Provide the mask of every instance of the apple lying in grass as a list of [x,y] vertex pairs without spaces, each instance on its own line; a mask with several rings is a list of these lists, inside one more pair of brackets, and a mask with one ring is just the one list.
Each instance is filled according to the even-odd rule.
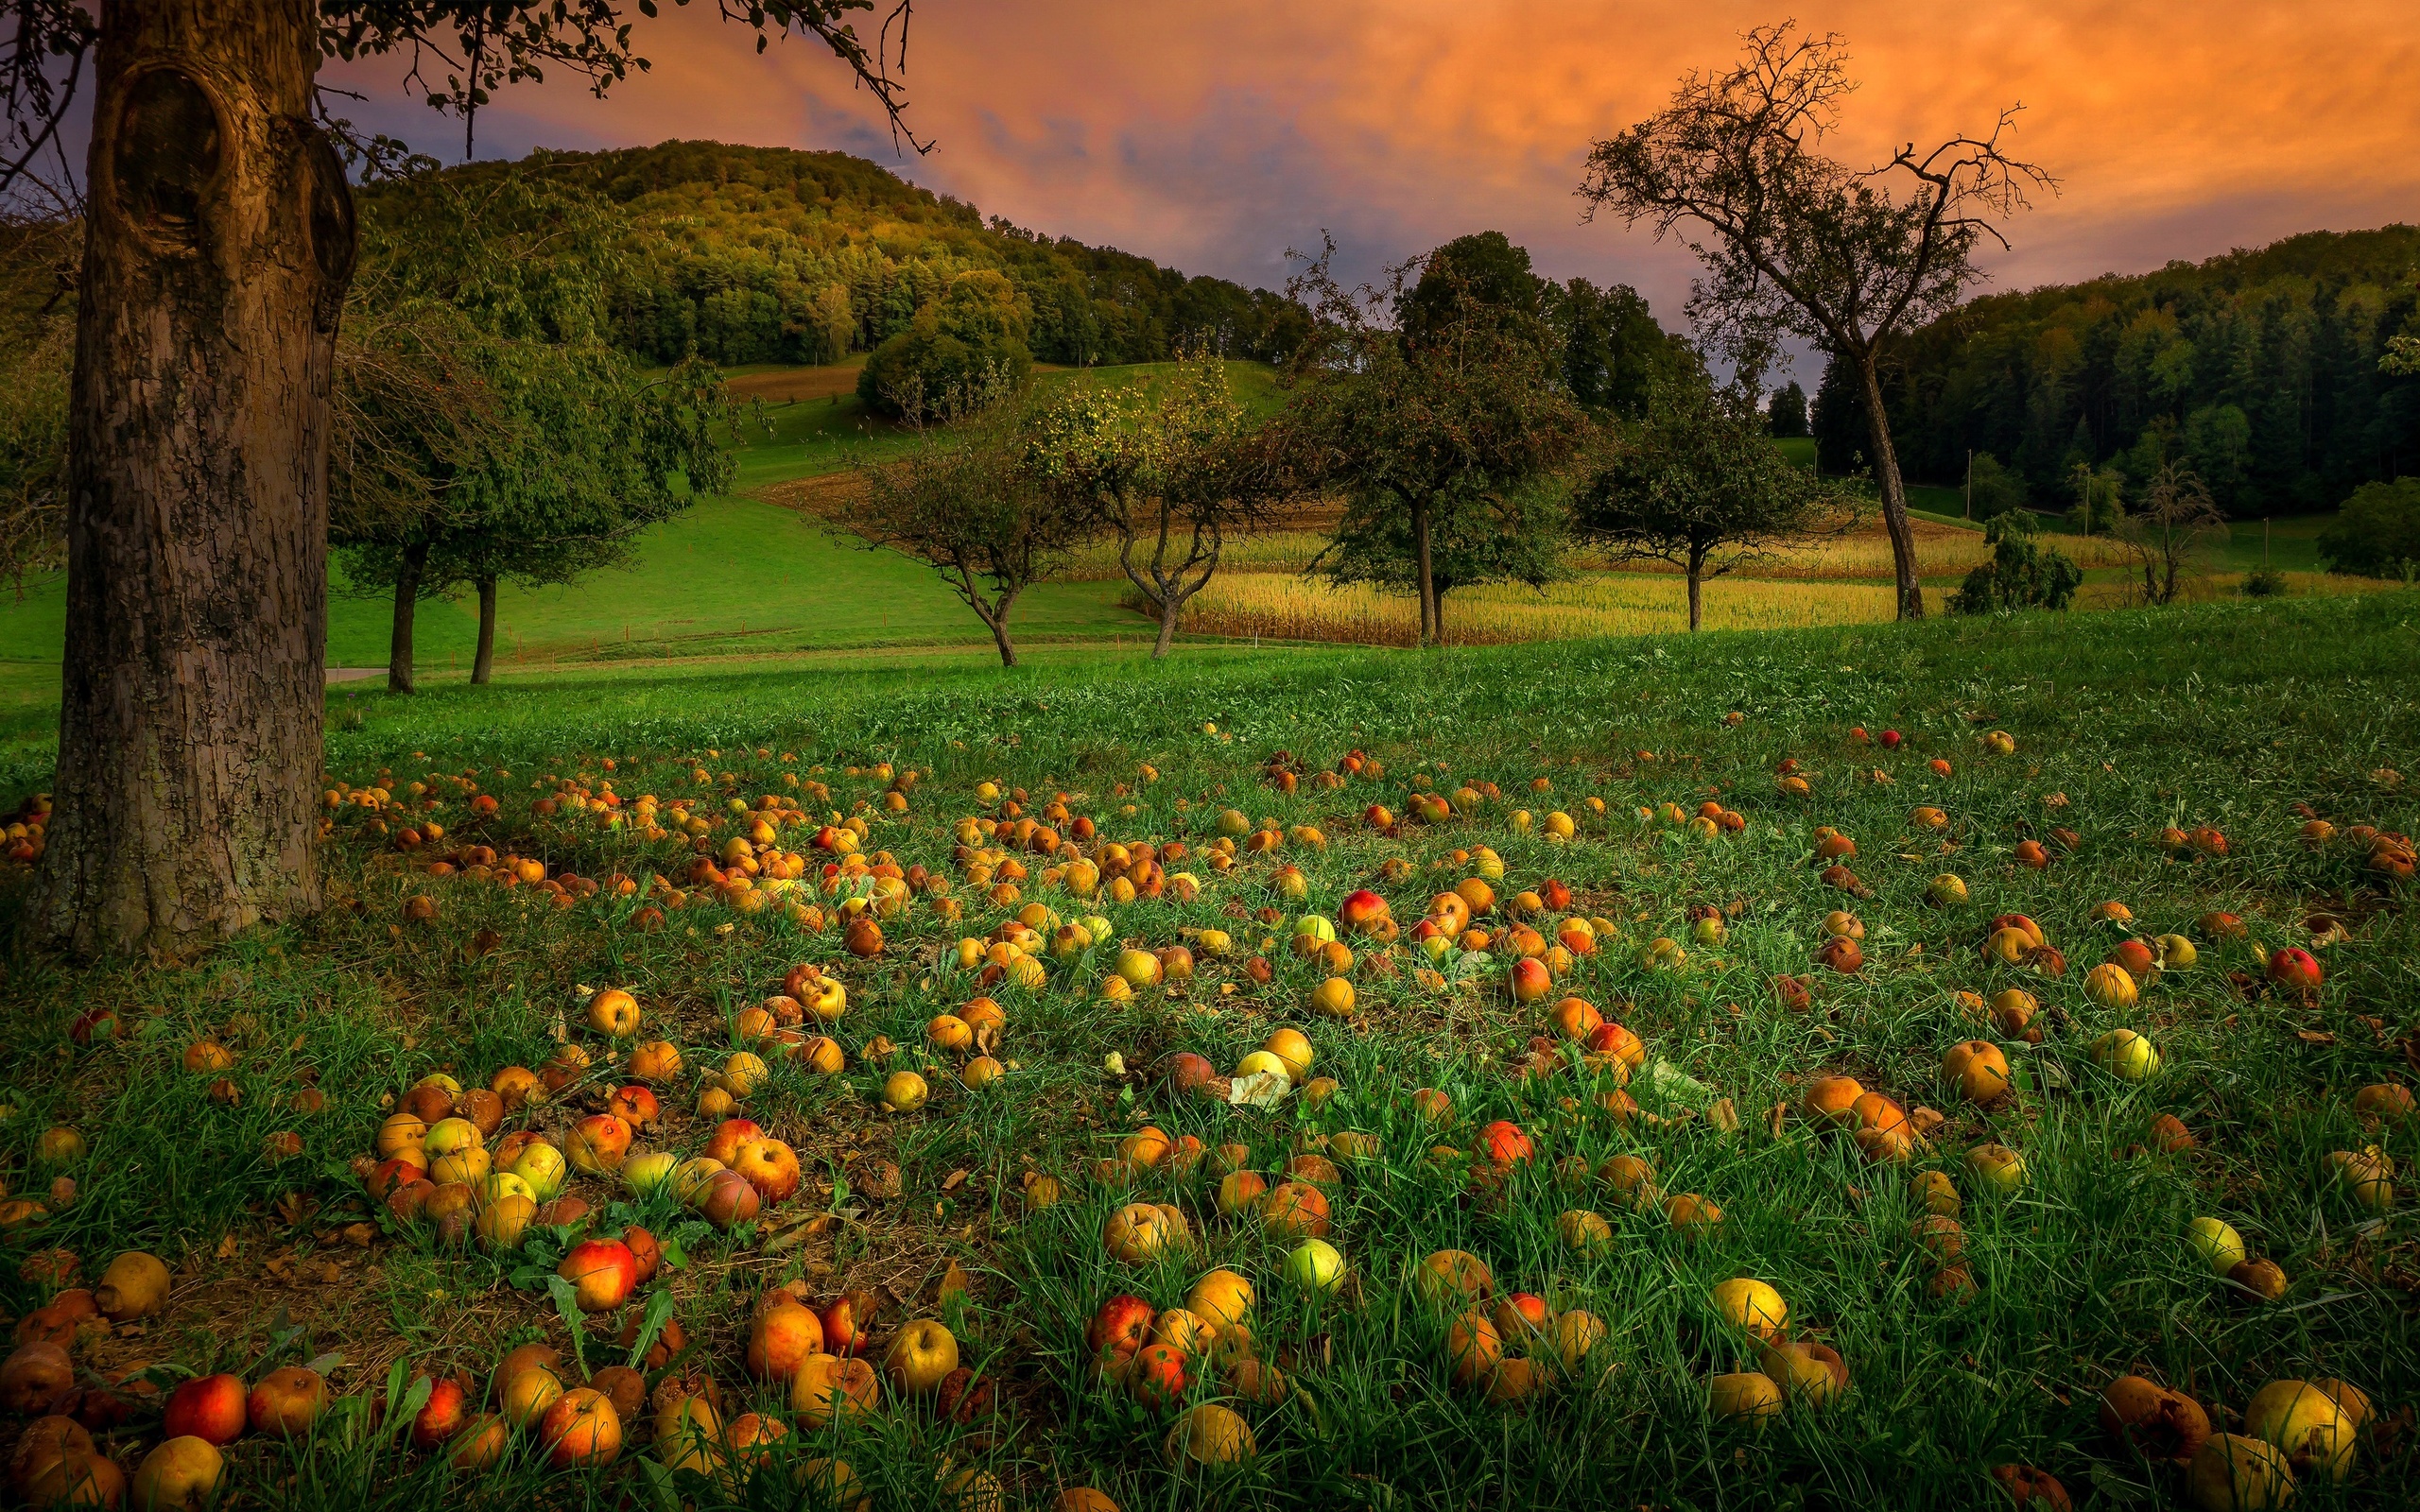
[[199,1436],[186,1435],[169,1438],[145,1456],[128,1485],[131,1505],[153,1512],[185,1512],[214,1503],[223,1473],[223,1459],[216,1446]]
[[617,1240],[589,1239],[572,1246],[558,1265],[558,1275],[573,1285],[580,1311],[591,1314],[612,1311],[625,1305],[637,1283],[637,1261],[629,1247]]
[[247,1393],[239,1377],[224,1373],[188,1379],[173,1389],[164,1409],[163,1431],[171,1438],[190,1435],[220,1447],[233,1442],[244,1434],[248,1421]]

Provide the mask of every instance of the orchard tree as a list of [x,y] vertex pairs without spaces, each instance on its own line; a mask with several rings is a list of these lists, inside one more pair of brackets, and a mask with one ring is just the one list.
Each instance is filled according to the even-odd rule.
[[1224,362],[1204,343],[1183,352],[1165,387],[1156,393],[1114,392],[1096,386],[1069,386],[1038,408],[1026,427],[1023,469],[1039,487],[1059,492],[1079,508],[1089,508],[1118,542],[1120,567],[1160,620],[1153,659],[1167,656],[1185,605],[1216,574],[1227,540],[1270,526],[1299,491],[1274,446],[1231,393]]
[[731,461],[710,434],[728,408],[719,376],[703,361],[687,360],[654,381],[606,341],[605,290],[618,274],[626,222],[610,202],[516,167],[445,174],[423,161],[408,177],[366,197],[364,269],[340,337],[331,540],[344,549],[352,583],[392,590],[389,688],[412,693],[417,605],[469,583],[479,593],[479,635],[472,679],[483,684],[492,669],[496,584],[506,576],[528,586],[567,582],[591,570],[626,561],[632,537],[729,482]]
[[1340,491],[1347,503],[1342,525],[1315,566],[1334,580],[1406,588],[1419,594],[1423,644],[1442,638],[1442,595],[1459,585],[1511,579],[1539,584],[1558,575],[1563,524],[1558,474],[1585,432],[1586,421],[1559,381],[1557,344],[1538,310],[1538,281],[1491,239],[1470,237],[1388,271],[1384,284],[1347,290],[1332,277],[1333,242],[1289,284],[1288,296],[1307,301],[1319,323],[1288,374],[1293,397],[1279,420],[1288,467],[1307,485]]
[[908,418],[919,434],[905,458],[879,465],[859,463],[854,486],[836,506],[827,524],[871,549],[887,549],[931,568],[993,633],[1004,667],[1019,664],[1009,624],[1016,602],[1027,589],[1053,574],[1098,528],[1095,502],[1074,490],[1046,487],[1028,465],[1034,421],[1029,395],[996,400],[990,389],[962,394],[936,413],[911,409]]
[[1766,418],[1744,390],[1718,388],[1700,371],[1657,388],[1642,420],[1611,438],[1608,457],[1574,493],[1573,517],[1576,531],[1631,559],[1656,558],[1681,567],[1686,576],[1689,630],[1702,627],[1702,583],[1764,555],[1776,543],[1845,529],[1857,519],[1854,506],[1840,489],[1788,460],[1770,439]]
[[[329,453],[337,330],[357,255],[354,198],[316,80],[322,59],[406,59],[434,104],[467,114],[506,83],[568,73],[601,93],[640,66],[633,28],[655,0],[0,0],[1,192],[60,146],[61,126],[91,102],[66,484],[67,602],[58,791],[29,927],[37,938],[93,953],[178,947],[320,905],[316,843],[322,742]],[[827,43],[896,119],[905,103],[889,60],[905,56],[906,0],[870,46],[848,24],[875,0],[717,0],[722,11],[768,40],[795,31]]]
[[1591,216],[1603,210],[1680,238],[1705,266],[1688,306],[1693,319],[1743,371],[1760,370],[1785,339],[1812,341],[1851,370],[1869,427],[1871,463],[1893,547],[1899,616],[1918,619],[1924,611],[1913,534],[1880,386],[1881,368],[1896,340],[1951,308],[1982,275],[1974,256],[1985,243],[2008,246],[1995,222],[2027,206],[2029,191],[2055,187],[2048,174],[2004,150],[2017,107],[2004,111],[1985,137],[1957,136],[1927,150],[1910,144],[1876,168],[1858,170],[1817,151],[1852,88],[1839,36],[1802,36],[1786,22],[1750,31],[1743,60],[1727,73],[1695,73],[1683,81],[1666,110],[1593,146],[1581,194]]

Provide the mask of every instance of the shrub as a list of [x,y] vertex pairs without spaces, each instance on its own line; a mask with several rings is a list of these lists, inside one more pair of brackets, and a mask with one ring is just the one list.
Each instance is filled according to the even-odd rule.
[[2031,538],[2035,524],[2029,512],[2018,510],[1996,517],[1985,526],[1986,541],[1994,547],[1994,559],[1972,569],[1949,605],[1954,612],[1979,614],[2031,609],[2066,610],[2083,582],[2083,572],[2073,561],[2055,550],[2040,547]]
[[2403,577],[2407,562],[2420,561],[2420,476],[2404,476],[2392,483],[2370,482],[2356,490],[2340,508],[2336,521],[2318,538],[2318,551],[2332,573],[2387,578]]

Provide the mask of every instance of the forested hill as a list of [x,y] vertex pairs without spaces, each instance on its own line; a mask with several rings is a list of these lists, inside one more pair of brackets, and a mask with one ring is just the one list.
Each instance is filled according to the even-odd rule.
[[[594,153],[539,152],[520,167],[584,185],[617,203],[631,221],[641,265],[614,300],[617,341],[648,361],[670,362],[693,351],[724,365],[762,362],[829,363],[879,345],[964,271],[991,268],[1004,274],[1030,304],[1029,346],[1036,360],[1070,365],[1163,359],[1181,338],[1206,332],[1228,355],[1271,360],[1287,353],[1308,328],[1307,318],[1281,295],[1164,267],[1144,257],[1024,231],[995,217],[987,224],[974,206],[909,184],[873,163],[845,154],[674,140],[650,147]],[[454,173],[505,172],[503,164],[475,164]]]
[[[2420,228],[2399,224],[2363,232],[2312,232],[2198,263],[2173,262],[2156,272],[1980,298],[1910,338],[1886,388],[1899,457],[1911,477],[1950,484],[1962,477],[1970,446],[2022,473],[2038,504],[2073,503],[2078,462],[2141,483],[2162,445],[2187,457],[2225,507],[2239,514],[2334,508],[2359,483],[2420,472],[2420,379],[2382,374],[2378,360],[2390,335],[2420,332]],[[1828,466],[1841,467],[1862,443],[1862,418],[1836,382],[1818,400],[1816,424]]]

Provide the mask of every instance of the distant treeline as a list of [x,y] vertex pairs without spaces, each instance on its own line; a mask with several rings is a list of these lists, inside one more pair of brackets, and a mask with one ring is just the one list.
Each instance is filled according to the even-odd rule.
[[[1279,294],[1164,267],[1143,257],[1023,231],[996,217],[986,223],[974,206],[911,185],[873,163],[846,154],[677,141],[650,147],[596,153],[542,152],[521,161],[520,169],[584,187],[615,203],[631,222],[631,273],[613,293],[614,340],[647,362],[670,363],[693,353],[720,364],[836,362],[893,337],[963,274],[985,269],[1004,275],[1028,308],[1025,337],[1035,360],[1074,366],[1164,360],[1184,342],[1203,336],[1224,355],[1275,362],[1291,352],[1308,330],[1307,314]],[[473,176],[507,171],[497,163],[448,171]]]
[[[2357,233],[2312,232],[2197,264],[2172,262],[2157,272],[1979,299],[1912,336],[1885,378],[1894,445],[1910,478],[1953,486],[1962,480],[1969,450],[1995,456],[2042,507],[2074,505],[2083,470],[2137,490],[2164,455],[2186,458],[2235,515],[2333,509],[2360,484],[2420,472],[2420,378],[2381,373],[2379,359],[2392,335],[2420,333],[2420,228],[2399,225]],[[1852,387],[1828,370],[1812,407],[1821,465],[1831,472],[1861,470],[1867,425]]]

